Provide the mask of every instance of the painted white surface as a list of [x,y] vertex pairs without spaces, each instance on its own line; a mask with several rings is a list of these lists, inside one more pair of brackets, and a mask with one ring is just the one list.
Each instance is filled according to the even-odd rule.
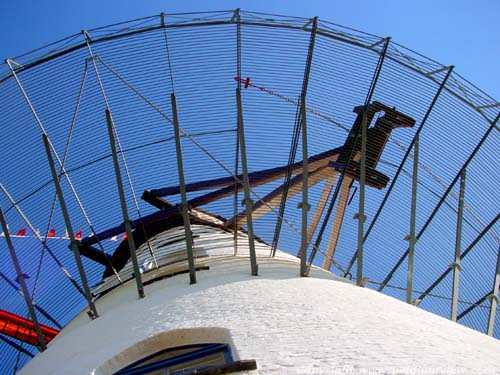
[[[497,373],[497,357],[500,352],[500,342],[487,336],[374,291],[354,286],[325,271],[314,269],[309,278],[298,278],[299,266],[297,259],[284,254],[274,259],[263,257],[259,258],[259,277],[250,276],[250,261],[244,256],[212,256],[197,261],[210,266],[210,270],[197,272],[198,284],[189,285],[188,274],[183,274],[156,282],[146,287],[146,298],[138,300],[134,281],[130,282],[104,296],[96,304],[101,317],[92,321],[83,313],[73,320],[49,345],[48,350],[38,355],[21,370],[22,375],[109,374],[149,351],[157,351],[169,345],[188,344],[182,340],[195,340],[199,332],[191,329],[217,327],[218,330],[205,330],[207,337],[231,343],[238,352],[233,355],[240,359],[255,359],[259,369],[251,374],[420,373],[458,373],[471,374]],[[139,342],[148,343],[134,348],[134,344]]]

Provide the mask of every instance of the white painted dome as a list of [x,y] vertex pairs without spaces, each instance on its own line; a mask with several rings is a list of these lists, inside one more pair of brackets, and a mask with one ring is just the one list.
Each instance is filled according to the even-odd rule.
[[[258,244],[259,277],[251,276],[247,242],[244,233],[238,244],[238,256],[233,256],[232,234],[213,227],[193,225],[198,270],[196,284],[190,285],[187,272],[170,277],[165,276],[186,268],[184,262],[177,262],[143,274],[146,285],[146,298],[138,300],[133,279],[106,294],[95,303],[101,317],[91,321],[83,311],[49,344],[48,350],[39,354],[22,369],[21,375],[66,374],[110,374],[152,352],[181,344],[217,341],[229,344],[235,359],[256,359],[258,370],[249,372],[253,374],[400,373],[454,373],[494,373],[500,343],[495,339],[372,290],[358,287],[324,270],[314,268],[308,277],[299,277],[298,258],[279,252],[275,258],[269,257],[269,246]],[[174,228],[158,236],[158,240],[184,232],[179,228]],[[181,241],[165,247],[163,254],[167,253],[185,241]],[[167,261],[158,250],[159,264]]]

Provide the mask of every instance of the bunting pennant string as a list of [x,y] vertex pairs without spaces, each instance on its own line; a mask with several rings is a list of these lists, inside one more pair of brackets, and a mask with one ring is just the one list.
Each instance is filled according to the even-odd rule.
[[[56,228],[51,228],[47,235],[46,239],[61,240],[68,240],[69,238],[67,231],[61,236],[56,236]],[[37,238],[37,236],[28,234],[26,226],[18,230],[15,235],[10,234],[10,237],[15,238]],[[79,231],[75,235],[75,240],[80,240],[84,237],[83,234],[83,230],[79,228]],[[117,235],[109,239],[111,241],[118,241]],[[121,239],[122,241],[127,239],[126,234],[124,234]],[[5,233],[0,231],[0,237],[5,237]],[[38,234],[41,233],[37,229]]]

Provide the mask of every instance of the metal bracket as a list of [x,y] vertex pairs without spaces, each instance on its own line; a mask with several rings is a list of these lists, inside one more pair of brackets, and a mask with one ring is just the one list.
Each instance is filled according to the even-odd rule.
[[239,18],[240,10],[238,7],[234,12],[232,17],[230,21],[230,23],[233,23],[234,22]]
[[95,320],[96,318],[95,314],[90,310],[89,311],[88,309],[87,314],[91,320]]
[[[254,201],[251,199],[249,199],[249,203],[252,207],[254,205]],[[246,203],[246,199],[244,199],[241,201],[241,205],[244,206]]]
[[498,304],[499,298],[499,297],[493,294],[493,293],[489,295],[484,298],[490,301],[495,300]]
[[5,59],[5,63],[11,66],[12,68],[12,64],[19,68],[24,68],[24,66],[11,59]]
[[92,40],[89,34],[88,34],[87,30],[82,30],[81,32],[85,39],[87,43],[92,43]]
[[305,30],[306,30],[308,26],[312,24],[317,17],[315,17],[311,19],[302,26],[302,29]]
[[[301,208],[303,207],[303,203],[301,202],[300,201],[297,205],[297,208]],[[308,211],[311,209],[311,205],[308,203],[306,204],[307,208],[307,212]]]
[[443,67],[427,73],[425,73],[425,76],[429,77],[440,72],[448,70],[452,67],[449,66],[445,66]]
[[485,105],[477,106],[476,109],[478,110],[490,108],[500,107],[500,103],[497,102],[497,103]]
[[368,46],[371,49],[376,46],[386,42],[387,38],[383,38],[385,39],[382,39]]
[[182,211],[184,207],[188,210],[186,211],[191,211],[192,209],[192,208],[189,204],[185,203],[187,204],[180,203],[179,205],[178,203],[178,211],[181,212],[182,212]]
[[363,287],[367,287],[366,286],[369,281],[369,278],[365,277],[364,276],[361,280],[360,284],[359,285],[359,286],[365,288]]
[[21,279],[26,280],[24,279],[29,279],[30,277],[30,276],[24,273],[21,274],[15,278],[15,281],[18,283],[22,282],[21,281]]
[[136,229],[136,225],[135,225],[134,221],[128,220],[123,222],[122,227],[124,230],[125,232],[126,224],[129,224],[131,228],[131,230],[135,230]]
[[462,271],[461,265],[459,263],[455,262],[454,262],[450,264],[449,267],[451,269],[459,269],[457,270]]
[[366,215],[360,215],[359,213],[355,213],[357,214],[354,214],[353,219],[362,220],[363,224],[366,220]]

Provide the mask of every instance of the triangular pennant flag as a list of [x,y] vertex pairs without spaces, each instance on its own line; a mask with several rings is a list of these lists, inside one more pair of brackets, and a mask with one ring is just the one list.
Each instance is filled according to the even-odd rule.
[[112,241],[117,241],[117,236],[114,236],[109,239]]
[[28,228],[24,227],[22,228],[17,232],[16,236],[25,236],[26,234],[27,229]]
[[52,230],[51,228],[47,236],[48,238],[52,238],[55,237],[56,231],[53,227]]
[[127,233],[124,233],[122,236],[121,240],[123,241],[127,239]]
[[69,236],[67,230],[64,232],[64,234],[62,238],[68,238]]
[[83,231],[81,228],[75,235],[75,239],[81,239],[82,237]]

